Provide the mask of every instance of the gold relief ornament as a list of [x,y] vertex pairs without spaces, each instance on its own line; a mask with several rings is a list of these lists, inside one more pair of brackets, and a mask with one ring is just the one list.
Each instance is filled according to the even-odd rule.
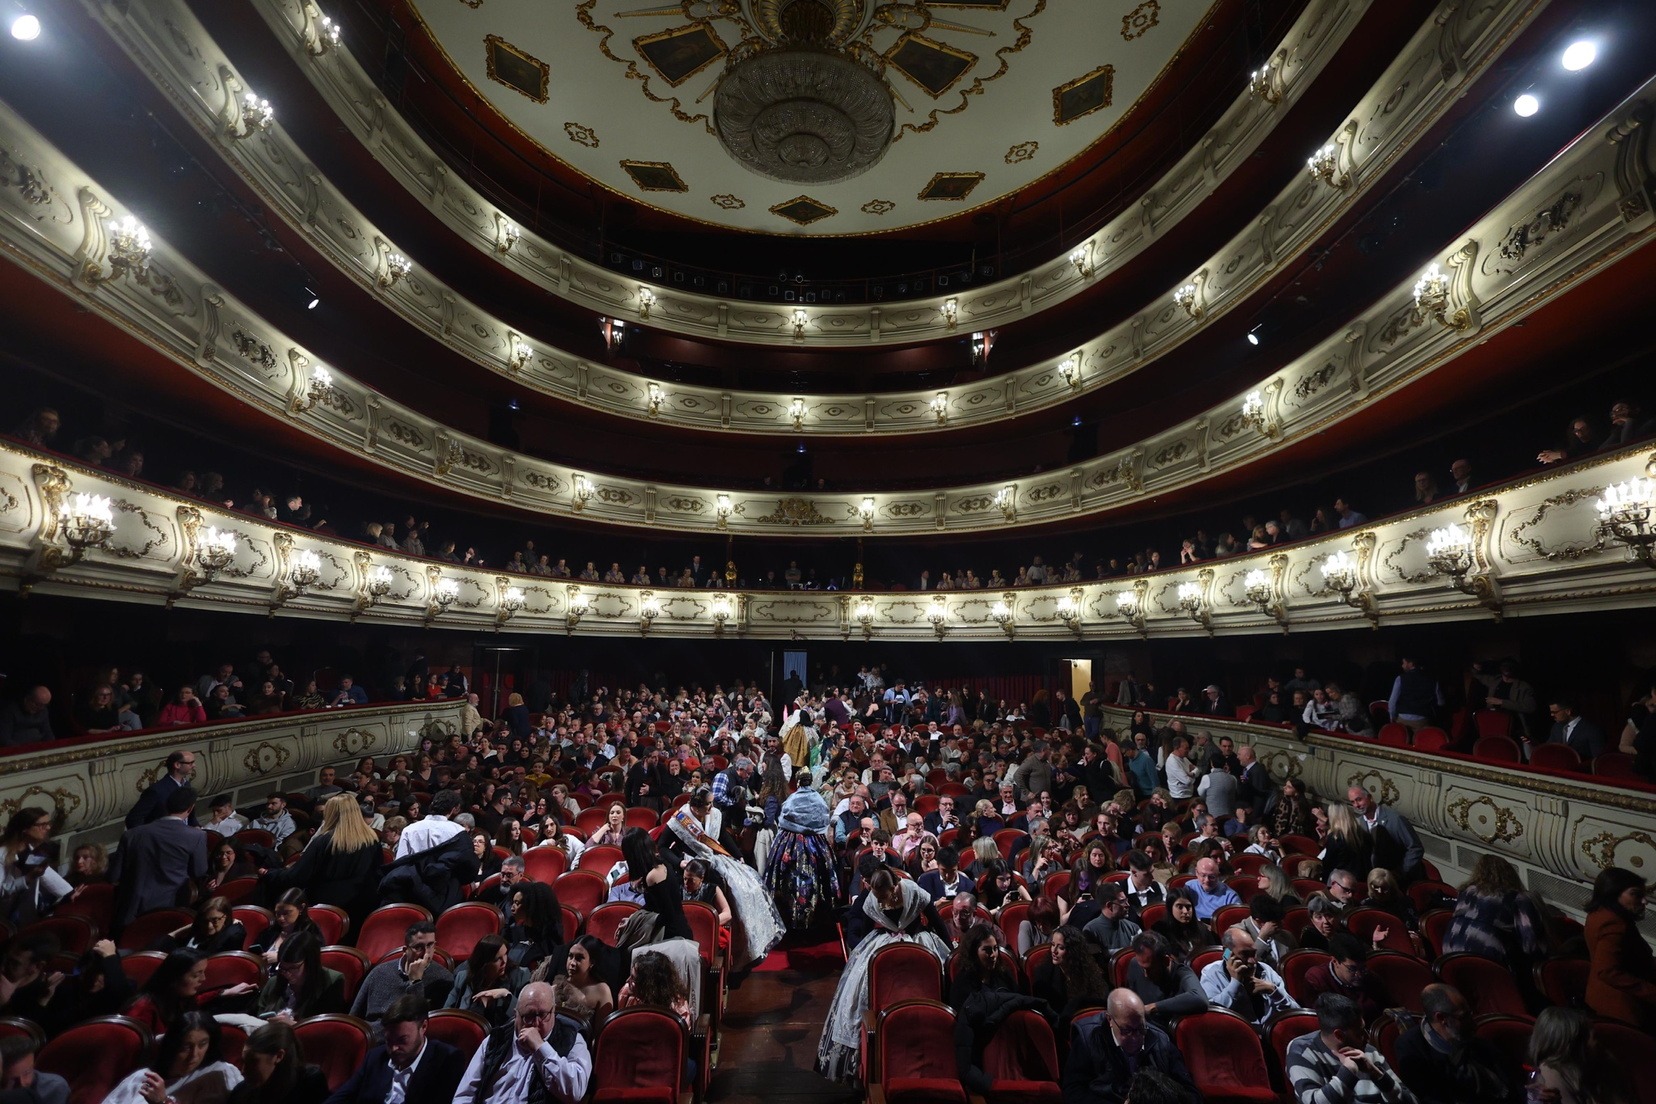
[[1645,854],[1633,854],[1623,862],[1618,861],[1618,850],[1626,843],[1639,843],[1647,853],[1656,853],[1656,839],[1644,831],[1635,831],[1619,835],[1607,830],[1581,841],[1581,853],[1600,870],[1615,865],[1624,865],[1643,874],[1646,863]]
[[1033,159],[1039,149],[1039,142],[1035,140],[1030,140],[1011,146],[1003,157],[1005,164],[1016,164]]
[[15,796],[0,801],[0,819],[8,820],[28,804],[31,797],[46,797],[51,799],[53,811],[52,823],[55,832],[67,821],[71,813],[79,810],[83,803],[81,795],[64,787],[59,787],[49,790],[39,785],[31,785]]
[[1476,798],[1459,798],[1446,805],[1446,812],[1456,825],[1487,843],[1510,843],[1524,834],[1524,827],[1516,812],[1510,808],[1498,805],[1489,797],[1481,796]]
[[1142,36],[1158,24],[1160,11],[1159,0],[1145,0],[1122,18],[1121,36],[1126,41],[1132,41]]
[[365,750],[373,747],[379,741],[376,733],[352,727],[335,735],[333,742],[334,748],[342,754],[360,755]]
[[258,745],[248,749],[242,759],[243,766],[251,774],[266,774],[282,769],[293,754],[286,747],[262,740]]
[[588,148],[597,149],[600,145],[600,140],[593,129],[584,125],[573,122],[564,122],[564,129],[567,137],[573,142]]
[[799,526],[806,525],[834,525],[833,520],[820,512],[813,501],[800,497],[791,497],[778,501],[777,508],[771,513],[755,519],[761,524]]

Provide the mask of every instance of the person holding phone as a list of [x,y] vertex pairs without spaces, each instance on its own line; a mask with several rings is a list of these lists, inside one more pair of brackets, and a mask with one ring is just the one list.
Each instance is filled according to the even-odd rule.
[[1291,1041],[1286,1052],[1285,1073],[1298,1104],[1319,1104],[1332,1099],[1372,1102],[1379,1104],[1418,1104],[1415,1096],[1400,1080],[1377,1049],[1369,1044],[1357,1005],[1347,997],[1326,992],[1317,999],[1314,1009],[1318,1019],[1318,1030]]
[[1212,1005],[1233,1011],[1257,1027],[1264,1027],[1277,1013],[1302,1007],[1287,991],[1284,981],[1275,970],[1259,961],[1255,941],[1241,927],[1231,927],[1221,937],[1223,957],[1203,968],[1200,978],[1204,992]]

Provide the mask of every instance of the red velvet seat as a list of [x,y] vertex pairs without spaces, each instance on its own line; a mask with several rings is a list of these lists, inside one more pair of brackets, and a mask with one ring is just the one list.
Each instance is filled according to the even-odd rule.
[[1212,919],[1211,929],[1216,933],[1221,933],[1249,918],[1250,914],[1249,906],[1245,904],[1225,906],[1216,911]]
[[1370,943],[1375,929],[1386,928],[1387,935],[1382,945],[1384,949],[1415,955],[1415,949],[1404,922],[1391,914],[1377,908],[1360,907],[1352,911],[1346,918],[1345,928],[1366,944]]
[[1260,1038],[1249,1023],[1228,1010],[1213,1009],[1181,1019],[1176,1026],[1174,1043],[1184,1058],[1196,1086],[1206,1104],[1276,1104],[1278,1097],[1271,1085],[1269,1072]]
[[1581,1008],[1585,1006],[1585,996],[1590,973],[1589,959],[1570,957],[1556,957],[1544,960],[1534,967],[1536,986],[1550,1004],[1568,1008]]
[[1396,722],[1384,724],[1380,729],[1377,738],[1377,743],[1386,746],[1409,746],[1411,741],[1411,732],[1407,726]]
[[584,837],[591,835],[607,824],[608,818],[608,810],[607,806],[595,803],[590,807],[584,808],[577,815],[573,825],[580,830]]
[[1020,924],[1028,918],[1029,904],[1021,901],[1005,905],[995,919],[1002,936],[1002,945],[1015,955],[1018,945],[1018,935]]
[[294,1029],[307,1063],[318,1066],[326,1078],[330,1091],[337,1091],[361,1063],[371,1043],[371,1029],[368,1023],[354,1016],[330,1013],[316,1016],[299,1022]]
[[53,909],[53,917],[80,916],[89,920],[98,933],[109,933],[113,928],[115,897],[115,886],[108,883],[93,883],[82,886],[77,897],[60,901]]
[[1141,926],[1146,930],[1153,928],[1167,916],[1167,907],[1163,902],[1144,906],[1141,912]]
[[704,964],[712,967],[720,964],[718,941],[719,920],[717,912],[708,904],[698,901],[685,901],[684,905],[686,918],[699,947]]
[[1305,977],[1314,967],[1332,961],[1332,956],[1325,951],[1303,948],[1291,952],[1284,957],[1278,969],[1290,996],[1302,1005],[1308,1006],[1314,998],[1305,984]]
[[1006,828],[994,833],[993,840],[1003,860],[1009,860],[1013,850],[1017,845],[1028,838],[1026,833],[1018,829]]
[[617,944],[617,934],[622,925],[635,913],[640,910],[640,906],[632,902],[624,901],[606,902],[597,908],[587,917],[585,927],[586,933],[592,935],[612,947]]
[[624,822],[627,828],[637,828],[647,831],[656,826],[659,821],[659,814],[651,809],[643,807],[635,807],[626,809]]
[[[1481,737],[1473,744],[1473,757],[1485,761],[1517,764],[1522,761],[1521,751],[1517,742],[1507,735],[1486,735]],[[1480,718],[1486,714],[1479,714]]]
[[1072,872],[1065,870],[1051,872],[1043,881],[1041,892],[1043,896],[1053,900],[1059,900],[1070,883],[1072,876]]
[[1323,881],[1317,879],[1301,878],[1296,878],[1291,881],[1294,893],[1302,900],[1308,900],[1314,893],[1326,893],[1327,887]]
[[602,877],[606,877],[614,866],[625,860],[619,847],[607,845],[590,846],[582,851],[576,862],[576,870],[592,871]]
[[636,1006],[613,1013],[598,1030],[594,1041],[591,1079],[593,1104],[675,1104],[690,1093],[684,1077],[690,1042],[682,1021],[669,1012],[656,1007]]
[[967,1093],[959,1081],[954,1050],[954,1012],[939,1002],[908,1000],[882,1009],[878,1016],[873,1047],[875,1075],[868,1085],[869,1104],[968,1104]]
[[[1591,1028],[1592,1036],[1611,1056],[1627,1056],[1648,1055],[1656,1039],[1629,1024],[1605,1019],[1595,1019]],[[1656,1080],[1648,1076],[1635,1076],[1630,1078],[1638,1104],[1656,1104]],[[1623,1057],[1624,1065],[1632,1072],[1640,1066],[1634,1058]]]
[[253,828],[245,828],[235,834],[231,840],[238,850],[251,846],[257,846],[274,852],[276,848],[275,838],[269,831]]
[[436,920],[437,946],[458,959],[468,958],[479,940],[487,935],[500,934],[503,924],[502,914],[496,906],[478,901],[463,901],[444,911]]
[[1507,1015],[1528,1016],[1528,1008],[1509,968],[1502,963],[1470,953],[1458,952],[1440,956],[1432,967],[1439,980],[1458,989],[1466,998],[1474,1016]]
[[919,943],[897,942],[882,947],[869,959],[868,974],[869,1011],[864,1023],[865,1067],[864,1082],[872,1081],[875,1071],[865,1063],[873,1054],[871,1044],[879,1010],[909,1000],[937,1002],[942,998],[943,972],[938,958]]
[[322,948],[321,957],[323,967],[334,970],[342,975],[345,991],[345,1000],[348,1007],[354,1000],[356,995],[373,962],[357,947],[342,945],[331,945]]
[[1189,960],[1190,969],[1199,976],[1205,968],[1223,957],[1223,950],[1218,947],[1210,947],[1192,955]]
[[992,1083],[983,1097],[991,1104],[1022,1104],[1027,1101],[1042,1104],[1058,1104],[1062,1099],[1056,1043],[1050,1026],[1044,1018],[1032,1010],[1021,1009],[1006,1018],[984,1048],[981,1067]]
[[214,895],[223,897],[233,906],[249,903],[258,895],[260,887],[259,878],[250,876],[230,880],[220,885]]
[[1416,751],[1440,751],[1446,749],[1451,742],[1449,734],[1442,729],[1430,726],[1426,726],[1414,732],[1413,745]]
[[1458,893],[1456,888],[1443,882],[1432,880],[1424,880],[1410,885],[1406,892],[1417,911],[1423,912],[1442,907],[1452,907]]
[[1397,1070],[1397,1044],[1405,1027],[1401,1018],[1383,1014],[1372,1026],[1370,1038],[1372,1043],[1381,1053],[1393,1070]]
[[20,941],[43,937],[55,940],[61,952],[69,955],[78,956],[84,953],[98,940],[100,932],[92,920],[83,915],[54,915],[33,922],[19,929],[14,939]]
[[566,853],[554,845],[531,848],[525,851],[522,857],[525,864],[525,874],[531,880],[551,884],[568,870],[568,859]]
[[1286,1054],[1289,1044],[1303,1035],[1320,1032],[1318,1020],[1314,1012],[1306,1010],[1281,1012],[1270,1021],[1267,1033],[1270,1048],[1278,1063],[1278,1068],[1285,1072],[1287,1068]]
[[307,915],[317,927],[325,945],[337,945],[343,943],[350,926],[350,917],[344,909],[333,905],[319,904],[310,906],[307,910]]
[[167,956],[165,952],[157,951],[144,951],[122,956],[121,965],[123,972],[136,988],[140,988],[163,962]]
[[1287,834],[1279,837],[1279,843],[1285,853],[1295,853],[1313,856],[1317,855],[1324,846],[1314,838],[1298,834]]
[[488,1022],[478,1013],[460,1009],[441,1009],[430,1012],[427,1021],[428,1035],[455,1047],[464,1055],[472,1055],[482,1043],[489,1030]]
[[1366,969],[1377,979],[1389,998],[1389,1006],[1402,1007],[1417,1015],[1424,1013],[1420,994],[1434,979],[1430,965],[1414,954],[1385,949],[1371,952],[1366,961]]
[[1310,923],[1309,910],[1303,906],[1296,906],[1287,910],[1282,921],[1282,928],[1297,939]]
[[1536,768],[1579,772],[1584,769],[1581,756],[1575,749],[1565,744],[1548,743],[1533,746],[1530,755],[1530,764]]
[[1592,760],[1591,769],[1593,774],[1606,777],[1637,779],[1639,776],[1635,766],[1636,761],[1633,755],[1618,751],[1605,751]]
[[[147,949],[163,937],[180,928],[189,927],[196,917],[191,910],[180,908],[164,908],[145,913],[136,917],[125,926],[116,942],[119,949],[133,951]],[[67,951],[69,947],[65,941],[64,947]]]
[[38,1046],[43,1044],[45,1040],[44,1030],[38,1025],[29,1020],[13,1017],[0,1018],[0,1039],[19,1036],[29,1038]]
[[242,1065],[248,1033],[243,1027],[233,1024],[219,1023],[220,1045],[220,1056],[227,1062],[240,1068]]
[[205,960],[207,974],[202,985],[204,990],[218,990],[245,983],[259,988],[264,984],[267,974],[266,964],[261,956],[243,951],[229,951],[209,956]]
[[1023,964],[1025,975],[1032,978],[1039,968],[1050,963],[1052,955],[1052,944],[1048,942],[1032,946],[1028,954],[1024,957]]
[[1442,946],[1453,920],[1453,911],[1447,907],[1428,911],[1420,915],[1418,923],[1419,933],[1426,944],[1429,953],[1441,953]]
[[576,911],[582,920],[607,899],[609,886],[602,874],[589,869],[578,869],[560,875],[553,888],[560,903]]
[[388,953],[404,946],[406,929],[415,921],[432,921],[431,913],[422,906],[404,903],[393,903],[376,908],[364,921],[356,940],[356,946],[375,962]]
[[1509,1065],[1516,1068],[1527,1065],[1530,1039],[1534,1029],[1535,1019],[1526,1015],[1491,1015],[1481,1017],[1477,1020],[1474,1034],[1479,1038],[1494,1045],[1506,1058]]
[[1255,879],[1254,888],[1245,894],[1240,890],[1245,899],[1251,897],[1253,892],[1257,892],[1257,876],[1260,868],[1272,862],[1269,857],[1255,853],[1242,853],[1236,855],[1232,862],[1232,867],[1238,871],[1239,876],[1247,876]]
[[1513,714],[1505,711],[1489,709],[1479,711],[1475,717],[1476,734],[1479,739],[1494,736],[1512,737],[1513,732]]
[[243,949],[250,947],[265,930],[275,922],[273,912],[265,907],[251,904],[238,904],[231,907],[231,920],[242,925],[244,933]]
[[93,1019],[71,1028],[45,1044],[36,1057],[36,1068],[64,1077],[70,1084],[69,1104],[100,1104],[118,1083],[144,1064],[152,1042],[149,1032],[140,1024],[126,1017],[113,1016]]

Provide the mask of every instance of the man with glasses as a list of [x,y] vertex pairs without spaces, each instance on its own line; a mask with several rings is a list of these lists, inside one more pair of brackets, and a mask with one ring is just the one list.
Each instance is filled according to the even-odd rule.
[[1401,1035],[1396,1046],[1397,1073],[1422,1104],[1507,1104],[1519,1096],[1522,1070],[1505,1052],[1474,1034],[1474,1017],[1464,996],[1450,985],[1434,984],[1421,991],[1423,1014],[1418,1028]]
[[1302,1007],[1287,992],[1282,978],[1269,966],[1259,962],[1255,942],[1242,928],[1232,926],[1221,937],[1223,957],[1203,968],[1200,977],[1204,991],[1213,1006],[1230,1009],[1258,1028],[1263,1028],[1277,1014]]
[[1356,1005],[1363,1023],[1372,1023],[1392,1003],[1378,979],[1366,970],[1367,949],[1357,937],[1347,932],[1336,932],[1329,939],[1329,952],[1331,959],[1312,968],[1305,974],[1304,983],[1308,992],[1314,995],[1333,993],[1348,999]]
[[1330,873],[1328,880],[1328,898],[1337,916],[1344,917],[1356,908],[1361,897],[1358,879],[1352,872],[1344,869],[1337,868]]
[[[175,751],[169,755],[165,763],[165,773],[144,791],[125,819],[125,825],[128,830],[154,822],[166,814],[167,799],[177,790],[191,786],[197,767],[196,753],[186,751]],[[187,822],[193,827],[198,825],[193,813]]]
[[331,1104],[449,1104],[467,1066],[467,1056],[451,1045],[427,1035],[427,1002],[418,995],[398,997],[383,1013],[383,1043],[371,1049],[347,1083],[328,1098]]
[[1198,860],[1195,869],[1195,880],[1190,884],[1196,896],[1196,919],[1209,922],[1220,909],[1242,903],[1237,892],[1223,881],[1219,862],[1211,857]]
[[575,1104],[584,1098],[592,1070],[591,1056],[574,1020],[557,1014],[556,994],[552,985],[534,981],[519,992],[514,1022],[493,1030],[468,1064],[452,1104],[527,1104],[533,1098],[555,1104]]
[[1124,1104],[1135,1076],[1141,1071],[1153,1071],[1171,1078],[1195,1097],[1197,1090],[1183,1059],[1164,1029],[1147,1022],[1144,1002],[1131,989],[1117,988],[1109,995],[1105,1017],[1081,1025],[1062,1074],[1063,1104]]
[[939,798],[938,808],[924,817],[924,825],[926,830],[934,835],[951,828],[957,828],[961,825],[955,814],[955,798],[951,795],[944,795]]
[[1415,1096],[1392,1071],[1379,1051],[1367,1043],[1367,1035],[1355,1004],[1338,994],[1324,993],[1315,1004],[1319,1030],[1293,1040],[1286,1051],[1285,1073],[1298,1104],[1326,1104],[1330,1101],[1356,1101],[1368,1104],[1418,1104]]

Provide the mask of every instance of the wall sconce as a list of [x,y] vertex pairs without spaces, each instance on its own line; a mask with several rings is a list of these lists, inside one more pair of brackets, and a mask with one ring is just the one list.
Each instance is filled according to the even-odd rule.
[[1349,174],[1341,171],[1339,159],[1340,148],[1332,142],[1318,149],[1307,161],[1307,171],[1313,179],[1321,180],[1329,186],[1338,189],[1345,189],[1351,182]]
[[304,550],[298,553],[295,564],[289,568],[288,579],[295,596],[303,595],[306,590],[319,582],[321,561],[317,552],[310,550]]
[[613,318],[600,318],[600,327],[607,349],[612,353],[619,349],[625,338],[625,324],[622,320]]
[[1463,306],[1450,315],[1450,281],[1435,261],[1413,287],[1414,308],[1417,319],[1433,318],[1450,329],[1459,331],[1471,327],[1470,312]]
[[526,600],[525,592],[518,586],[508,586],[503,590],[499,603],[497,618],[497,624],[503,625],[525,607]]
[[865,640],[871,639],[876,606],[873,600],[865,597],[859,600],[855,608],[855,617],[863,632],[863,636]]
[[1656,499],[1656,484],[1648,477],[1606,486],[1603,497],[1597,503],[1600,533],[1627,547],[1632,561],[1656,568],[1656,533],[1650,525],[1653,499]]
[[1084,592],[1080,587],[1070,589],[1069,593],[1059,597],[1056,606],[1057,618],[1078,637],[1082,634],[1084,609],[1083,602]]
[[641,286],[638,291],[639,314],[641,319],[648,321],[651,309],[658,299],[651,288]]
[[1176,307],[1183,310],[1191,319],[1200,319],[1205,313],[1205,308],[1199,303],[1199,284],[1195,281],[1191,281],[1175,290],[1173,300]]
[[661,387],[657,383],[648,383],[646,404],[648,415],[652,418],[657,416],[665,399],[665,395]]
[[979,331],[971,334],[971,357],[974,367],[980,367],[986,362],[991,344],[989,333]]
[[1128,591],[1120,591],[1116,596],[1116,604],[1118,613],[1142,634],[1146,634],[1147,622],[1138,589]]
[[864,532],[872,531],[876,508],[876,499],[872,496],[865,496],[861,501],[857,513],[862,522]]
[[1072,391],[1080,389],[1081,381],[1081,361],[1079,355],[1071,354],[1060,361],[1057,366],[1058,373]]
[[955,328],[958,322],[959,310],[957,299],[952,297],[944,301],[940,308],[947,328],[951,330]]
[[592,482],[583,475],[577,474],[573,477],[572,488],[572,509],[576,512],[580,512],[584,509],[594,490]]
[[499,230],[496,242],[494,247],[496,252],[503,255],[508,254],[521,237],[521,231],[513,222],[506,220],[501,220],[499,224]]
[[90,283],[96,284],[118,279],[129,274],[141,282],[147,274],[147,264],[153,250],[152,242],[146,228],[129,214],[110,226],[108,260],[110,271],[107,275],[89,264],[85,277]]
[[579,624],[585,615],[591,611],[591,599],[577,587],[572,585],[567,588],[568,597],[566,611],[566,632],[572,632]]
[[941,595],[933,595],[926,615],[928,620],[932,625],[937,636],[940,640],[947,633],[947,621],[948,613],[946,599]]
[[319,14],[312,25],[308,30],[305,41],[305,49],[312,57],[321,57],[340,45],[342,34],[341,26],[329,17]]
[[937,425],[942,426],[946,424],[948,412],[948,392],[938,392],[930,404],[930,408],[935,416]]
[[1248,93],[1270,105],[1281,104],[1285,91],[1282,76],[1282,66],[1286,55],[1280,51],[1264,65],[1250,73],[1248,84]]
[[1090,242],[1076,247],[1068,255],[1068,260],[1075,267],[1081,279],[1090,279],[1094,274],[1094,266],[1091,259],[1092,246]]
[[792,313],[793,338],[797,341],[804,340],[806,327],[809,322],[808,312],[803,308],[795,308]]
[[803,398],[796,397],[791,400],[788,413],[794,429],[801,430],[807,411],[807,404]]
[[77,563],[88,549],[104,546],[114,532],[113,510],[111,500],[106,496],[76,493],[62,508],[62,529],[65,541],[70,545],[69,563]]
[[1179,584],[1176,595],[1179,606],[1191,619],[1201,625],[1211,634],[1212,630],[1211,607],[1208,597],[1209,589],[1214,574],[1211,569],[1200,569],[1197,580]]
[[716,496],[715,505],[717,528],[724,531],[727,527],[733,512],[733,504],[730,494],[721,493]]
[[1253,426],[1260,434],[1274,439],[1278,432],[1278,427],[1269,418],[1267,401],[1262,391],[1256,390],[1246,395],[1241,406],[1241,416],[1244,423]]
[[1001,627],[1009,639],[1014,636],[1015,602],[1016,598],[1014,594],[1006,593],[991,606],[990,615]]
[[511,370],[515,372],[520,371],[526,366],[533,354],[533,350],[531,346],[520,338],[514,336],[511,341],[510,360]]
[[1262,613],[1275,619],[1287,631],[1288,623],[1285,608],[1278,596],[1277,579],[1287,566],[1287,557],[1279,554],[1271,557],[1272,572],[1257,568],[1248,572],[1244,579],[1244,591],[1246,596]]
[[268,129],[272,125],[274,118],[274,110],[268,101],[260,98],[255,93],[246,92],[240,102],[239,113],[226,122],[226,136],[233,140],[241,140]]
[[710,609],[710,614],[714,623],[714,631],[716,636],[722,636],[725,630],[726,624],[734,613],[732,600],[726,594],[717,594],[713,597]]
[[640,615],[640,628],[641,636],[647,636],[655,619],[661,615],[662,609],[661,602],[650,592],[646,591],[641,594]]
[[378,278],[378,286],[387,290],[391,289],[402,279],[408,276],[412,270],[412,265],[408,258],[401,253],[389,253],[386,259],[385,269]]
[[1320,568],[1326,587],[1339,594],[1343,602],[1363,613],[1378,628],[1378,609],[1373,595],[1359,587],[1358,564],[1348,552],[1339,549],[1325,558]]
[[325,403],[335,395],[331,372],[319,364],[314,366],[301,407],[302,410],[307,410],[319,403]]
[[[1475,536],[1458,524],[1452,523],[1446,527],[1434,529],[1429,535],[1426,546],[1428,564],[1435,571],[1443,575],[1454,589],[1477,598],[1500,618],[1502,604],[1494,581],[1487,572],[1476,570],[1479,565],[1475,547]],[[1479,503],[1469,509],[1469,516],[1474,516],[1485,504]]]
[[234,533],[209,527],[203,535],[196,551],[196,562],[202,569],[206,581],[211,581],[233,561],[237,547],[237,541]]
[[1008,484],[995,494],[994,505],[1002,511],[1004,520],[1010,522],[1016,519],[1016,499],[1017,489],[1015,484]]
[[[370,571],[367,578],[366,589],[371,605],[377,605],[389,594],[392,584],[392,573],[387,566],[379,566]],[[458,592],[458,584],[453,581],[444,579],[437,584],[436,593],[443,608],[453,601]]]

